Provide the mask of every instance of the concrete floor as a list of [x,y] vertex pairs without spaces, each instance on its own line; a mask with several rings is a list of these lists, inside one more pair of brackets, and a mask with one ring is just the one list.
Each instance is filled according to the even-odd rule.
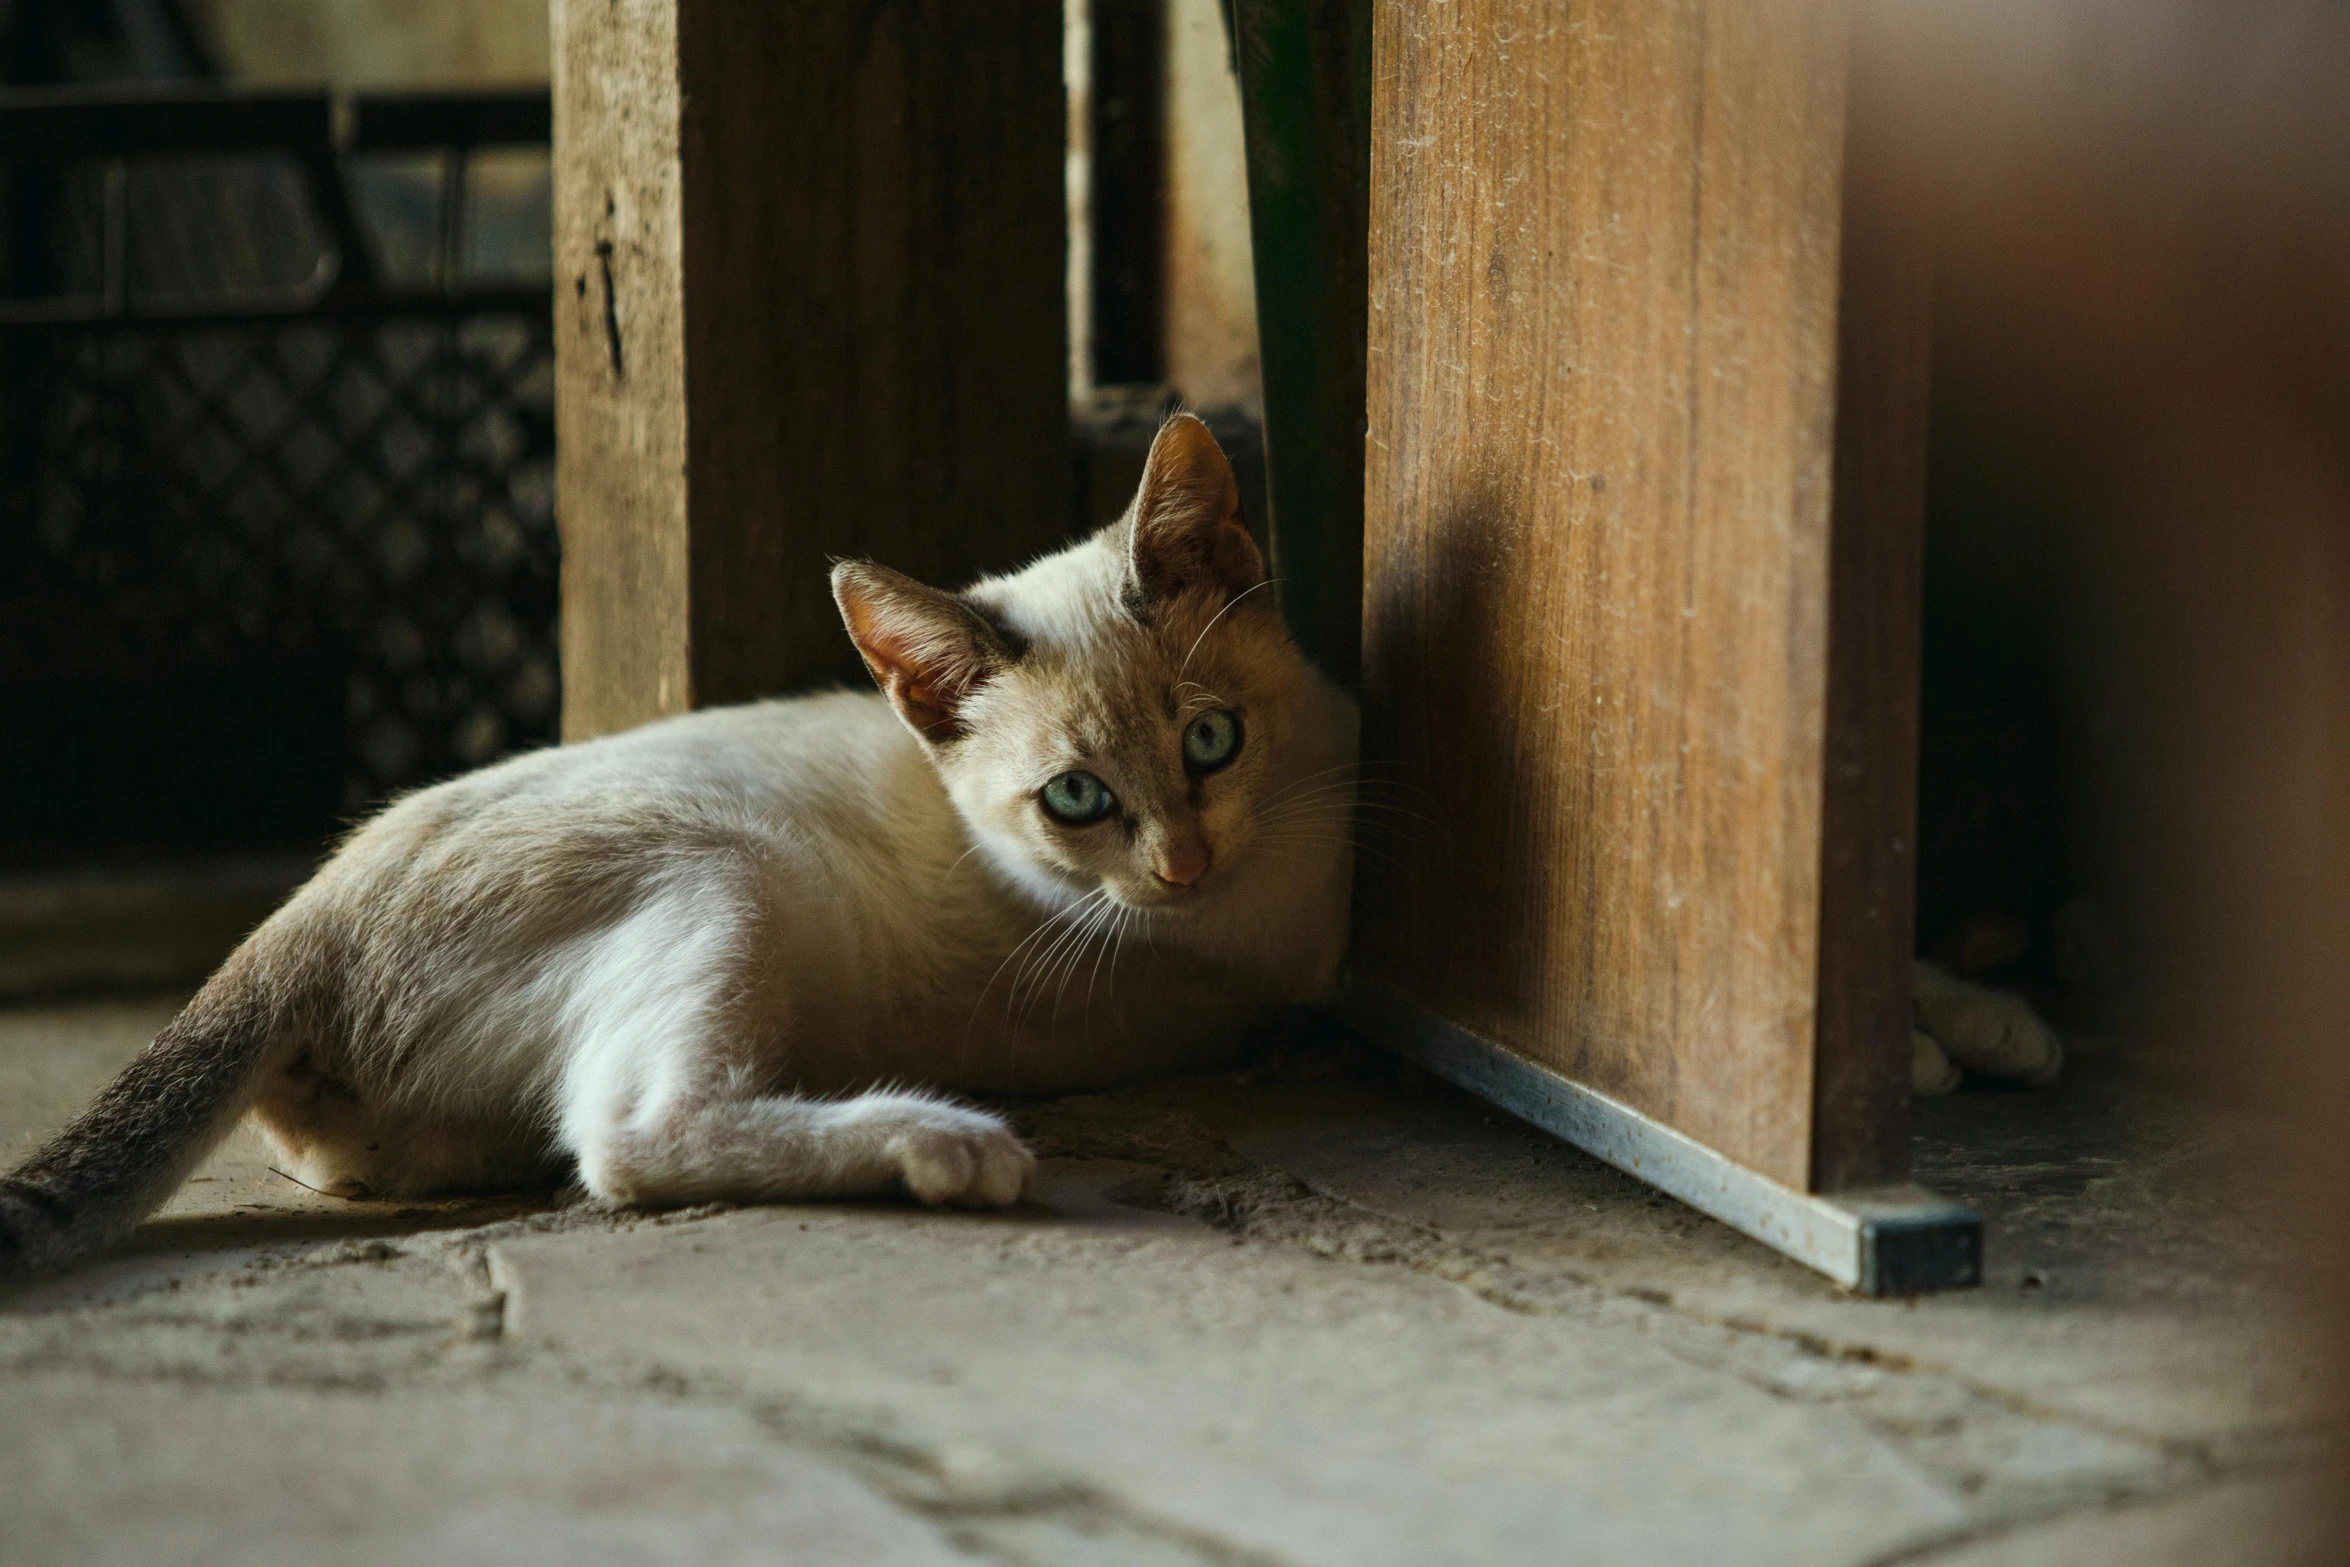
[[[2337,1559],[2314,1497],[2330,1448],[2317,1360],[2295,1330],[2293,1226],[2236,1171],[2264,1128],[2189,1111],[2090,1050],[2055,1092],[1969,1095],[1921,1107],[1920,1179],[1987,1215],[1987,1285],[1923,1301],[1861,1301],[1581,1155],[1373,1054],[1320,1044],[1254,1074],[1047,1103],[1023,1112],[1045,1158],[1034,1203],[986,1218],[875,1204],[627,1216],[540,1204],[369,1205],[318,1198],[270,1172],[244,1132],[131,1244],[81,1272],[0,1303],[0,1561],[1247,1564],[1494,1563],[2312,1563]],[[164,1001],[0,1012],[0,1159],[26,1152],[170,1015]]]

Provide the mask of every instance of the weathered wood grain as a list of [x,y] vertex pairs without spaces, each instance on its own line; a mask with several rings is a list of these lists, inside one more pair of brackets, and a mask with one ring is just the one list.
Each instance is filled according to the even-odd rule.
[[[1802,1189],[1814,1179],[1815,1060],[1848,1058],[1819,1028],[1874,1030],[1880,1005],[1821,1010],[1817,988],[1845,959],[1822,948],[1823,916],[1839,942],[1887,918],[1907,941],[1906,860],[1827,844],[1832,661],[1873,659],[1914,631],[1914,610],[1838,620],[1833,595],[1876,592],[1914,568],[1915,512],[1872,511],[1879,544],[1835,548],[1839,276],[1848,19],[1839,5],[1758,0],[1468,0],[1440,9],[1386,0],[1375,21],[1364,636],[1368,750],[1427,824],[1375,837],[1358,904],[1358,967],[1446,1016],[1663,1121],[1775,1180]],[[1867,769],[1915,741],[1897,725],[1839,732],[1833,754]],[[1875,725],[1892,683],[1845,691],[1834,721]],[[1836,820],[1875,831],[1883,812],[1863,802]]]
[[950,584],[1057,544],[1069,521],[1061,6],[1046,0],[969,7],[952,1],[561,0],[555,13],[558,503],[564,543],[565,735],[597,734],[669,712],[858,675],[825,586],[828,556],[867,553],[923,578]]
[[1828,601],[1828,660],[1811,1190],[1828,1191],[1902,1179],[1908,1172],[1910,1080],[1905,1041],[1911,1027],[1919,731],[1922,555],[1925,502],[1931,297],[1930,220],[1914,177],[1896,152],[1895,105],[1887,101],[1904,80],[1895,52],[1881,43],[1865,6],[1859,13],[1845,143],[1834,472]]
[[623,728],[690,705],[682,224],[674,0],[626,0],[612,5],[557,3],[552,12],[558,519],[563,545],[560,632],[565,735],[572,739]]

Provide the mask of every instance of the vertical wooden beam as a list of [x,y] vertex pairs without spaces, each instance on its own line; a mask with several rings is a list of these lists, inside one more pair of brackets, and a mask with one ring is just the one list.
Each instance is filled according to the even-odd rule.
[[627,0],[612,6],[561,0],[552,12],[557,463],[557,513],[564,551],[559,642],[564,679],[563,733],[574,740],[626,727],[691,706],[682,235],[680,86],[676,60],[677,0]]
[[1846,119],[1837,342],[1834,478],[1828,569],[1827,677],[1811,1190],[1832,1191],[1902,1179],[1908,1171],[1920,677],[1921,597],[1931,313],[1930,220],[1894,146],[1900,106],[1886,100],[1899,89],[1894,52],[1876,44],[1872,7],[1862,6],[1855,29],[1852,87]]
[[1243,104],[1265,416],[1273,566],[1286,619],[1303,648],[1331,678],[1352,687],[1360,672],[1365,374],[1370,138],[1371,0],[1229,0]]
[[1061,6],[1042,0],[976,7],[945,0],[557,0],[554,20],[559,514],[564,540],[564,734],[583,738],[691,707],[736,701],[856,673],[827,596],[826,557],[864,553],[949,585],[1060,542],[1069,520]]

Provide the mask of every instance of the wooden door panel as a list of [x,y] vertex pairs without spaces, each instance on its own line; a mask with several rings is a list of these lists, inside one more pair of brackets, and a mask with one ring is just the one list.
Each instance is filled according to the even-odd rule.
[[1372,980],[1797,1190],[1811,1181],[1846,33],[1837,9],[1816,5],[1480,0],[1436,8],[1385,4],[1375,20],[1365,572],[1366,747],[1431,822],[1364,866],[1357,964]]

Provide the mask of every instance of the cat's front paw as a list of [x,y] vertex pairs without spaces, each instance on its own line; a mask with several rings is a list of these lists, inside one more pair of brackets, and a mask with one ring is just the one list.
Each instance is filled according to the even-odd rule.
[[926,1205],[997,1209],[1015,1204],[1027,1189],[1035,1170],[1035,1158],[1015,1134],[992,1115],[955,1106],[926,1104],[890,1135],[885,1145],[909,1194]]
[[1955,978],[1923,960],[1915,968],[1915,1027],[1937,1044],[1950,1061],[1960,1067],[2037,1086],[2053,1083],[2061,1072],[2063,1053],[2059,1036],[2021,996]]

